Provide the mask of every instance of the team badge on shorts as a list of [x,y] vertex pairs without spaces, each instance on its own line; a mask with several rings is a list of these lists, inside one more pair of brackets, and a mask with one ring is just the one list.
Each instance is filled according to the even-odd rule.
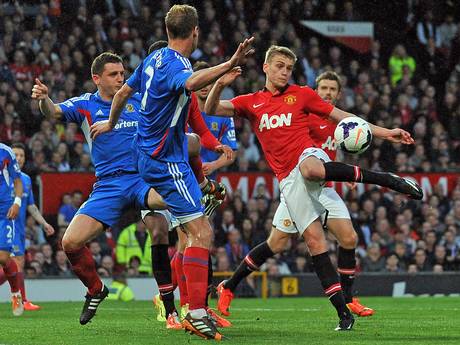
[[284,227],[289,227],[293,224],[292,223],[290,219],[284,219],[283,222]]
[[212,130],[218,130],[218,123],[216,122],[212,122],[211,125]]
[[292,95],[288,95],[284,97],[284,102],[289,105],[292,105],[296,103],[296,96]]

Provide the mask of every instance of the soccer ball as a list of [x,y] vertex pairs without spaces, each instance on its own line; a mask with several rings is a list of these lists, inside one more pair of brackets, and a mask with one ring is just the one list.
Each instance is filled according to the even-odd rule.
[[337,147],[348,153],[355,154],[360,154],[367,150],[372,140],[372,132],[368,123],[364,119],[352,116],[354,117],[348,117],[342,120],[338,123],[334,133],[335,142]]

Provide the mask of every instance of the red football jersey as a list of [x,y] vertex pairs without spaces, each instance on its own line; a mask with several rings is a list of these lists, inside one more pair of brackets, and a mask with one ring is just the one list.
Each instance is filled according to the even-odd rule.
[[303,87],[296,85],[289,85],[281,92],[273,94],[266,89],[250,94],[239,96],[231,100],[235,110],[235,114],[248,119],[261,145],[268,163],[280,181],[286,177],[295,167],[302,152],[307,148],[316,146],[309,133],[309,113],[312,112],[320,116],[328,117],[334,107],[320,98],[317,93],[308,87]]
[[326,119],[314,114],[309,114],[309,131],[310,135],[314,142],[316,147],[323,149],[332,161],[335,161],[336,155],[336,148],[334,136],[334,132],[336,128],[337,124],[329,119]]

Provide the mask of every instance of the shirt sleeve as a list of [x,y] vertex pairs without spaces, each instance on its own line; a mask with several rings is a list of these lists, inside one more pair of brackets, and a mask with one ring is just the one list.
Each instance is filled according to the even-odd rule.
[[168,85],[170,90],[175,91],[180,91],[185,89],[185,84],[189,77],[192,75],[193,71],[190,63],[188,59],[181,57],[179,57],[171,63],[168,70],[168,81],[169,81]]
[[89,97],[88,95],[84,95],[72,98],[58,104],[62,110],[64,118],[68,122],[72,122],[76,123],[80,126],[85,118],[85,114],[88,114],[90,118],[89,112],[87,109],[87,101]]
[[213,135],[210,131],[205,122],[203,118],[199,109],[197,100],[196,95],[192,92],[192,98],[189,110],[189,124],[193,131],[195,133],[199,135],[201,140],[201,145],[206,149],[214,151],[215,147],[221,144]]
[[227,118],[223,125],[224,125],[224,127],[222,131],[223,135],[221,140],[222,144],[229,146],[233,150],[237,150],[238,148],[236,139],[234,122],[233,118]]
[[126,82],[127,85],[136,92],[140,92],[141,88],[141,80],[143,68],[143,61],[135,70],[131,76],[130,76]]
[[32,185],[30,178],[28,180],[28,186],[29,190],[28,193],[27,206],[35,204]]
[[16,180],[16,179],[21,177],[21,171],[17,162],[16,157],[13,151],[8,147],[7,148],[6,152],[7,150],[10,160],[10,161],[7,165],[7,167],[8,173],[11,178],[11,180]]
[[301,87],[301,93],[303,110],[307,113],[311,112],[320,116],[324,117],[328,117],[334,108],[333,105],[323,100],[315,91],[308,87]]
[[234,98],[230,100],[234,107],[235,115],[240,117],[247,118],[249,117],[250,113],[248,110],[248,105],[249,97],[252,95],[242,95]]

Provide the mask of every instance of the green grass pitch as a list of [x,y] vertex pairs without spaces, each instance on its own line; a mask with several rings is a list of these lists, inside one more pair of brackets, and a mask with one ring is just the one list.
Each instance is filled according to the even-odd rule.
[[[326,298],[235,299],[232,305],[232,314],[229,320],[233,321],[233,327],[221,330],[227,338],[226,344],[309,344],[384,344],[388,345],[425,344],[460,344],[460,298],[447,297],[433,298],[361,298],[362,302],[376,309],[376,315],[366,318],[358,318],[352,332],[334,332],[337,321],[335,312]],[[138,301],[129,303],[106,301],[99,307],[98,313],[91,323],[81,327],[78,321],[82,303],[41,303],[43,310],[35,312],[25,312],[22,317],[13,317],[8,303],[0,303],[0,344],[17,345],[105,345],[166,344],[170,345],[183,344],[199,344],[207,341],[180,331],[167,331],[164,325],[156,320],[152,303]]]

